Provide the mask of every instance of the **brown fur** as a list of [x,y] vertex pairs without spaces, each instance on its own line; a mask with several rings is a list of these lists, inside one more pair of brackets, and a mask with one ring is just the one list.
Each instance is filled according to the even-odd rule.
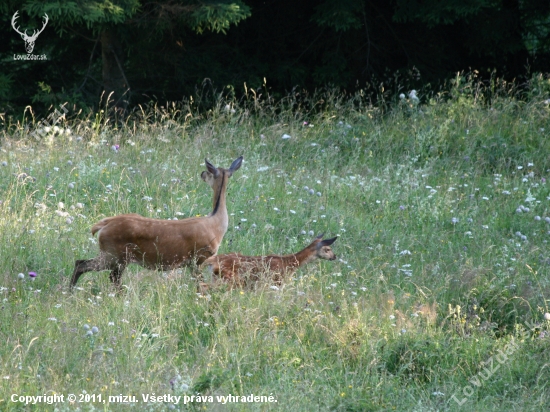
[[147,218],[137,214],[125,214],[103,219],[92,227],[92,235],[98,234],[100,253],[96,258],[87,260],[77,260],[71,281],[71,287],[75,285],[82,274],[91,271],[111,270],[110,279],[117,287],[121,288],[121,275],[128,263],[137,263],[147,268],[167,270],[194,263],[200,264],[209,257],[216,254],[220,244],[227,230],[228,220],[225,197],[228,179],[241,165],[242,156],[234,161],[229,169],[217,168],[206,160],[207,171],[202,172],[201,178],[213,188],[213,211],[208,216],[189,218],[177,221]]
[[249,256],[245,256],[237,253],[233,253],[213,256],[205,260],[202,266],[209,269],[216,278],[224,280],[232,285],[243,286],[248,285],[253,282],[257,281],[262,273],[269,273],[271,281],[279,285],[287,277],[293,274],[299,267],[317,259],[335,260],[336,256],[330,246],[337,238],[322,240],[323,235],[319,235],[312,243],[302,250],[296,253],[287,255]]

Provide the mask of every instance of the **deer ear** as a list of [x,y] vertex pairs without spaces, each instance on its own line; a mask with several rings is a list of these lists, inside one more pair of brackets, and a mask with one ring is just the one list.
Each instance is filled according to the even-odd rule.
[[234,160],[229,169],[232,173],[240,168],[242,163],[243,157],[244,156],[240,156],[240,157],[235,160]]
[[208,171],[215,177],[217,177],[219,173],[218,169],[213,165],[206,159],[205,160],[205,164],[206,166]]
[[335,237],[330,239],[326,239],[320,242],[324,246],[329,246],[333,244],[338,238],[339,237]]
[[322,233],[318,235],[315,239],[322,239],[324,235],[324,233]]

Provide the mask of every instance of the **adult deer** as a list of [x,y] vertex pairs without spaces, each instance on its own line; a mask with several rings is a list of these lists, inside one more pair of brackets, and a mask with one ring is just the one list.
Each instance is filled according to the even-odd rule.
[[[265,272],[268,276],[267,279],[279,284],[286,278],[295,272],[299,267],[318,259],[335,260],[336,256],[330,247],[337,239],[337,237],[323,240],[321,234],[309,245],[297,253],[286,255],[246,256],[236,253],[232,253],[213,256],[205,260],[202,266],[210,270],[213,275],[233,285],[244,286],[256,281],[260,279],[260,275]],[[202,283],[201,288],[207,289],[208,284]]]
[[200,264],[209,257],[216,254],[228,227],[228,215],[226,205],[226,192],[228,180],[237,169],[241,168],[242,156],[231,163],[230,169],[218,168],[205,160],[207,171],[202,171],[201,178],[213,188],[213,210],[208,216],[189,218],[177,221],[147,218],[136,214],[125,214],[103,219],[92,227],[92,235],[98,234],[100,253],[96,258],[76,261],[70,285],[74,286],[82,274],[91,271],[111,270],[110,280],[119,290],[121,286],[121,276],[128,263],[136,263],[148,268],[167,270],[195,263]]

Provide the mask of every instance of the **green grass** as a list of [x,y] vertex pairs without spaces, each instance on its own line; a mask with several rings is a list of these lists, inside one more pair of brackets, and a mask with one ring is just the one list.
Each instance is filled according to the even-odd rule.
[[[178,403],[176,410],[400,411],[543,410],[550,400],[548,296],[550,291],[548,242],[550,228],[549,195],[550,111],[547,79],[535,78],[521,96],[510,84],[485,87],[471,79],[457,78],[447,92],[424,99],[421,105],[397,98],[387,105],[373,106],[359,95],[345,99],[327,93],[318,112],[305,112],[291,97],[279,103],[264,101],[222,102],[208,114],[197,114],[191,105],[147,108],[116,128],[107,118],[74,119],[62,124],[70,133],[52,133],[38,141],[28,138],[21,125],[5,124],[0,154],[0,342],[0,411],[128,410],[128,405],[105,402],[24,405],[10,400],[13,394],[30,396],[58,394],[133,395],[140,401],[132,406],[138,410],[170,410],[170,403],[143,403],[142,394],[185,396],[273,396],[277,403]],[[332,246],[339,260],[317,262],[303,268],[278,291],[266,285],[254,291],[218,289],[198,296],[193,272],[189,268],[162,273],[131,265],[123,275],[124,293],[115,296],[106,272],[85,274],[74,293],[67,288],[75,260],[95,257],[98,247],[89,230],[101,217],[130,212],[166,219],[209,214],[212,192],[200,179],[206,156],[214,165],[226,167],[239,155],[245,156],[243,165],[230,180],[227,194],[230,223],[219,253],[235,251],[250,255],[297,252],[319,233],[340,237]],[[88,336],[85,324],[100,331]],[[499,350],[513,352],[503,360]],[[487,376],[491,360],[497,369]]]

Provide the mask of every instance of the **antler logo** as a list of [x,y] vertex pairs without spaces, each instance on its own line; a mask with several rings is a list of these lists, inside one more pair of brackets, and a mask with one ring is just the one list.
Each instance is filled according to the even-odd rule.
[[44,19],[43,26],[40,30],[34,30],[32,36],[27,35],[27,32],[21,32],[17,26],[16,28],[16,20],[18,17],[18,11],[13,15],[11,22],[13,29],[19,34],[20,34],[22,38],[25,42],[25,47],[28,54],[32,53],[34,48],[35,42],[38,36],[44,29],[48,23],[49,19],[47,14],[44,15]]

